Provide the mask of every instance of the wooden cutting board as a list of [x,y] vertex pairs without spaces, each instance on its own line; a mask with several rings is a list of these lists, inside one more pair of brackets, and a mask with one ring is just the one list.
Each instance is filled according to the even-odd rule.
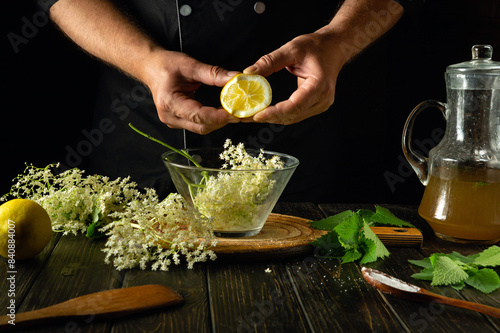
[[[311,220],[298,217],[273,213],[269,217],[260,233],[254,236],[243,238],[218,238],[218,243],[214,250],[218,257],[226,258],[234,256],[239,260],[248,259],[254,259],[285,258],[314,253],[314,247],[308,244],[327,232],[309,227]],[[386,246],[421,246],[422,242],[422,235],[419,230],[412,228],[376,227],[371,228]]]

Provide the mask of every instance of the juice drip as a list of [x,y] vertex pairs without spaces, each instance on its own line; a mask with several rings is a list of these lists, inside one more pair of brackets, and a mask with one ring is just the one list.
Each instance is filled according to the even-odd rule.
[[448,169],[437,173],[437,175],[431,175],[419,208],[419,213],[430,225],[438,236],[445,238],[454,238],[462,240],[492,241],[500,239],[500,170],[452,170]]

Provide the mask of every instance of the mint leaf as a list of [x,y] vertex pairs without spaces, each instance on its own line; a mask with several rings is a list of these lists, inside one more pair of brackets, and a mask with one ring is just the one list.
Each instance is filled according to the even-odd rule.
[[479,266],[485,266],[483,267],[492,266],[499,266],[500,264],[500,247],[493,245],[487,249],[482,252],[478,254],[477,258],[475,258],[474,263],[475,264]]
[[331,216],[321,220],[311,222],[311,227],[321,230],[325,230],[329,231],[341,223],[347,218],[351,216],[355,212],[348,210],[332,216]]
[[488,268],[484,268],[479,270],[474,274],[470,274],[469,278],[465,279],[465,283],[485,293],[489,293],[495,290],[500,287],[500,279],[498,275],[494,270]]
[[431,283],[432,286],[441,285],[455,284],[460,283],[467,279],[469,276],[457,262],[453,260],[446,256],[438,256],[434,266],[434,276]]
[[405,221],[398,218],[391,212],[387,209],[383,207],[379,206],[375,206],[376,210],[375,214],[371,215],[370,222],[374,222],[378,224],[387,225],[389,225],[401,227],[415,227],[410,223]]

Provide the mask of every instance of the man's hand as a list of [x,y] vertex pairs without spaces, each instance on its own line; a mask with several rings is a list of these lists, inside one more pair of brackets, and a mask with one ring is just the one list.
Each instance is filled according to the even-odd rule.
[[88,52],[107,63],[112,65],[147,85],[151,91],[157,108],[159,119],[170,127],[175,128],[183,128],[201,134],[206,134],[229,123],[240,121],[221,108],[205,107],[193,99],[194,92],[203,84],[218,86],[223,86],[235,73],[231,73],[219,67],[204,64],[184,54],[165,50],[156,43],[121,12],[111,0],[60,0],[50,8],[50,18],[76,43]]
[[326,111],[334,102],[336,82],[338,74],[344,62],[344,58],[335,44],[326,43],[324,34],[314,33],[297,37],[280,48],[262,57],[253,65],[244,70],[244,73],[267,76],[284,68],[297,77],[298,89],[286,100],[269,107],[263,111],[258,113],[249,120],[257,122],[264,122],[284,124],[293,124]]
[[222,87],[238,72],[229,72],[223,68],[202,63],[180,52],[161,51],[151,58],[151,65],[147,76],[146,83],[151,90],[160,120],[171,128],[183,128],[199,134],[205,134],[222,127],[231,122],[239,122],[239,119],[234,117],[222,108],[204,106],[193,98],[196,90],[203,84]]
[[343,4],[330,23],[313,33],[299,36],[273,52],[263,56],[253,65],[243,71],[247,74],[258,74],[266,76],[285,68],[298,78],[298,89],[286,100],[269,107],[246,121],[265,122],[285,124],[292,124],[326,111],[334,102],[336,82],[339,73],[343,65],[350,59],[387,31],[399,20],[403,13],[403,8],[393,0],[345,0]]

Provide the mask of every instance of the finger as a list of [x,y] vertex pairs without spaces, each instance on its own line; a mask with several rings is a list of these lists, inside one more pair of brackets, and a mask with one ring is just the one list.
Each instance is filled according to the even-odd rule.
[[234,71],[229,71],[221,67],[198,62],[192,67],[191,79],[197,82],[212,86],[217,86],[221,87],[225,85],[230,79],[240,72]]
[[282,47],[274,51],[261,57],[257,62],[243,70],[243,74],[258,74],[266,77],[272,74],[281,70],[291,63],[288,52],[286,52],[286,47]]
[[170,106],[164,110],[159,114],[161,121],[172,128],[183,128],[199,134],[206,134],[214,130],[222,127],[229,123],[239,122],[239,119],[231,115],[221,108],[216,108],[205,106],[195,100],[191,99],[186,96],[180,96],[170,103]]
[[263,111],[256,114],[253,118],[254,121],[259,122],[265,122],[285,124],[292,124],[300,121],[324,111],[330,106],[329,102],[321,98],[321,94],[315,89],[313,85],[306,84],[302,84],[290,97],[289,99],[278,103],[274,106],[269,107]]

